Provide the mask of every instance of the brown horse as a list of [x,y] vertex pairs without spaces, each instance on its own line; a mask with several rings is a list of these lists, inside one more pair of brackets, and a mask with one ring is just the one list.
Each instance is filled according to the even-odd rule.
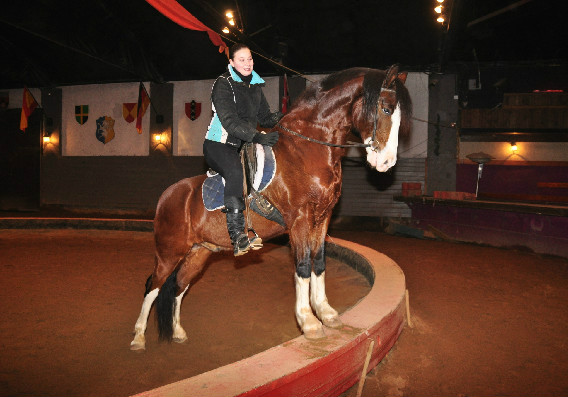
[[[306,338],[313,339],[325,337],[323,325],[334,328],[343,326],[336,311],[328,303],[325,290],[325,263],[324,242],[332,212],[341,194],[342,170],[341,161],[348,146],[362,146],[366,148],[368,164],[382,173],[392,167],[396,161],[399,129],[402,134],[410,130],[411,102],[405,83],[407,72],[399,73],[396,65],[386,71],[362,68],[354,68],[332,74],[318,83],[307,88],[290,111],[276,127],[280,133],[280,139],[273,149],[277,164],[277,170],[272,182],[262,193],[282,213],[286,227],[251,212],[251,219],[257,234],[266,240],[288,232],[292,254],[296,265],[295,279],[296,291],[295,314],[299,325]],[[156,249],[154,271],[148,279],[142,309],[135,326],[135,336],[131,344],[131,350],[145,349],[145,333],[149,312],[155,299],[160,338],[183,343],[188,338],[180,323],[180,309],[182,298],[190,283],[202,270],[209,254],[221,250],[232,250],[226,227],[225,215],[219,210],[209,211],[203,206],[202,185],[206,177],[202,175],[182,180],[166,189],[159,200],[154,221],[154,232]],[[361,137],[363,144],[351,144],[346,141],[352,132]]]

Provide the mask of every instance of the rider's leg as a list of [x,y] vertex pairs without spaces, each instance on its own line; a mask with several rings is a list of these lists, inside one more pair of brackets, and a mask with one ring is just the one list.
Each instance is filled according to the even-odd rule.
[[228,232],[234,247],[234,255],[237,256],[247,253],[250,248],[250,243],[247,235],[245,232],[245,221],[243,212],[244,208],[244,201],[242,197],[230,196],[225,196],[225,207]]

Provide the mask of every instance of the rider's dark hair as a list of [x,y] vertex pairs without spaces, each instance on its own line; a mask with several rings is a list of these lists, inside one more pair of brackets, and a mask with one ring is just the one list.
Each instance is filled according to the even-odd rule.
[[248,49],[249,48],[246,44],[242,43],[236,43],[230,47],[229,52],[229,57],[230,59],[234,59],[235,53],[244,48]]

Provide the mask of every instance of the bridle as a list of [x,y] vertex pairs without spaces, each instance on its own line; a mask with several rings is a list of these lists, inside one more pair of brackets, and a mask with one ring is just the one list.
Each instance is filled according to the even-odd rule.
[[394,83],[394,78],[391,83],[391,84],[387,86],[388,79],[392,72],[393,68],[397,67],[397,65],[392,65],[387,71],[380,90],[373,122],[373,131],[370,143],[361,143],[349,141],[345,144],[335,144],[323,141],[308,137],[286,127],[279,123],[276,124],[279,128],[307,141],[331,147],[346,148],[361,147],[365,148],[370,147],[373,151],[377,151],[378,147],[378,143],[376,141],[376,135],[378,120],[378,115],[380,99],[383,92],[396,92],[396,90],[390,88]]

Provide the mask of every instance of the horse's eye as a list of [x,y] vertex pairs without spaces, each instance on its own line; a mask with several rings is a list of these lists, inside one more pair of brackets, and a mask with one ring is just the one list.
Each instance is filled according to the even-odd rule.
[[382,108],[383,113],[386,115],[391,115],[391,110],[388,108]]

